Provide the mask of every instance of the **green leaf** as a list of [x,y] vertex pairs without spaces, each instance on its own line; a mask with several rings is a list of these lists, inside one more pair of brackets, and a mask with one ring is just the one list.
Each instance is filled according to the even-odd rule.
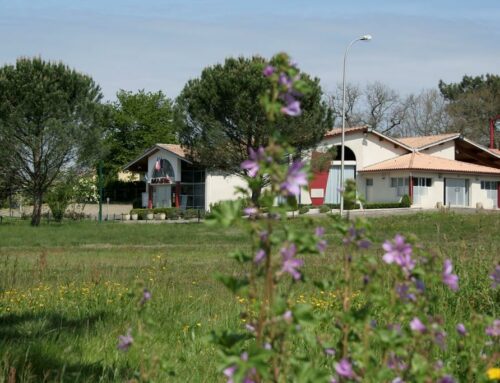
[[224,285],[234,293],[235,293],[239,291],[249,285],[249,281],[248,278],[238,278],[231,276],[223,275],[221,274],[216,276],[216,279],[223,283]]

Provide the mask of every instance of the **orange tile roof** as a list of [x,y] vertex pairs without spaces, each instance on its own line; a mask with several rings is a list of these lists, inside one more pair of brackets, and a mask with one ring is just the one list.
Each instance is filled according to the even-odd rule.
[[188,150],[181,147],[180,145],[176,144],[157,144],[157,146],[158,146],[169,151],[170,151],[175,154],[182,158],[186,158],[187,154],[188,154]]
[[427,136],[404,137],[400,138],[396,138],[396,140],[404,144],[413,148],[420,148],[425,146],[439,143],[442,141],[446,141],[450,139],[459,137],[461,133],[449,133],[447,134],[443,134]]
[[447,172],[468,173],[491,174],[500,175],[500,169],[480,165],[459,161],[446,159],[418,152],[417,152],[407,154],[388,160],[363,168],[360,172],[375,172],[401,170],[418,170],[434,172]]
[[[366,126],[355,126],[357,127],[353,127],[345,128],[345,134],[352,133],[360,131],[364,131],[368,129],[368,127]],[[334,136],[339,135],[341,134],[342,130],[341,128],[334,128],[326,133],[325,136],[326,137],[330,137]]]

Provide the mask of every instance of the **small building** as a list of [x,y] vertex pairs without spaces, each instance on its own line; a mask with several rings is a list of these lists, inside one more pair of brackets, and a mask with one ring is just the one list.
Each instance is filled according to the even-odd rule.
[[223,172],[209,170],[190,161],[185,150],[180,145],[172,144],[156,144],[125,166],[124,170],[141,174],[146,183],[146,191],[143,195],[142,205],[149,208],[164,207],[177,207],[183,209],[200,209],[209,210],[211,204],[224,200],[229,200],[237,198],[235,187],[246,186],[245,182],[240,176],[227,174]]
[[[345,129],[345,154],[344,159],[345,179],[355,179],[358,194],[368,202],[400,202],[404,195],[408,195],[412,202],[412,207],[433,208],[437,206],[470,207],[481,206],[488,209],[500,208],[500,150],[486,148],[456,133],[417,137],[393,138],[364,126]],[[209,210],[211,204],[224,200],[237,199],[236,187],[245,187],[246,183],[242,177],[208,169],[190,161],[186,152],[177,144],[156,144],[123,168],[141,174],[146,182],[146,191],[143,195],[143,207],[166,207],[193,208]],[[317,148],[309,153],[309,158],[334,146],[337,148],[337,156],[324,171],[314,173],[308,189],[304,189],[298,197],[299,203],[317,205],[340,203],[341,129],[335,129],[327,133]]]

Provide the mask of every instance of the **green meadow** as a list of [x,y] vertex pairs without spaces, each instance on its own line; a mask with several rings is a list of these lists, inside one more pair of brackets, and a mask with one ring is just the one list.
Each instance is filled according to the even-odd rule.
[[[223,382],[216,352],[209,341],[210,331],[244,327],[244,319],[238,315],[244,299],[235,298],[214,276],[218,273],[239,273],[238,265],[226,256],[231,250],[250,249],[247,233],[240,226],[224,230],[198,223],[182,224],[138,224],[82,222],[46,223],[35,229],[24,221],[10,221],[6,218],[0,226],[0,382],[119,382],[144,379],[150,374],[152,380],[180,382]],[[414,234],[426,249],[453,260],[460,282],[460,290],[454,294],[444,289],[436,311],[441,313],[449,327],[450,343],[456,336],[453,329],[456,323],[470,320],[471,311],[498,318],[499,295],[491,289],[488,276],[500,258],[500,214],[419,213],[414,215],[370,218],[375,246],[370,250],[383,255],[380,243],[396,234]],[[327,310],[335,304],[336,295],[298,285],[295,297],[297,301],[310,303],[318,310]],[[306,274],[311,279],[324,277],[326,257],[311,256],[305,259]],[[117,351],[118,336],[137,324],[141,327],[134,337],[135,342],[128,352]],[[327,230],[328,252],[336,254],[341,246],[341,238]],[[152,299],[141,308],[139,301],[144,286],[152,292]],[[308,228],[307,218],[300,217],[291,221],[293,225]],[[329,227],[331,218],[314,218],[314,224]],[[442,358],[453,358],[451,347],[443,352]],[[471,345],[471,350],[480,351],[480,345]]]

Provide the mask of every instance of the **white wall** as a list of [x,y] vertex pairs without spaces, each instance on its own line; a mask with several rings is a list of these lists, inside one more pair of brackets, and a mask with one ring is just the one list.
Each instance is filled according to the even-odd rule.
[[246,187],[247,185],[244,179],[237,175],[229,175],[222,172],[212,171],[206,171],[205,190],[205,209],[209,211],[210,204],[226,200],[236,200],[239,196],[236,192],[235,187]]
[[438,157],[453,160],[455,160],[455,140],[453,140],[429,148],[421,151],[420,152],[424,154],[432,155]]
[[496,202],[491,200],[492,199],[487,198],[487,190],[481,190],[481,181],[495,181],[500,182],[500,178],[496,178],[492,177],[477,175],[479,176],[474,176],[474,178],[470,180],[470,201],[472,207],[476,207],[476,203],[480,202],[486,210],[487,209],[498,208]]
[[[356,157],[357,169],[359,169],[408,153],[409,151],[384,139],[380,140],[379,137],[374,134],[368,133],[365,134],[360,132],[360,133],[347,134],[345,137],[345,145],[353,151]],[[341,145],[341,135],[325,139],[320,143],[319,147],[329,147],[339,145]]]
[[148,157],[148,179],[151,179],[152,177],[153,170],[155,166],[157,158],[163,158],[168,160],[171,164],[173,168],[174,172],[175,178],[172,182],[179,181],[181,180],[181,171],[180,164],[181,160],[175,155],[163,149],[159,149],[158,151]]

